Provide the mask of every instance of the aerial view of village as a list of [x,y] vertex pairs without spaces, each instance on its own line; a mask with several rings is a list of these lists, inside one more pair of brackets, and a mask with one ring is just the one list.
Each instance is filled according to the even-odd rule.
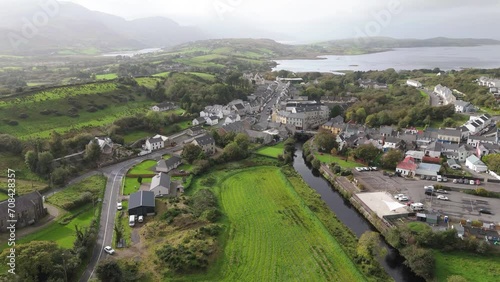
[[120,282],[125,281],[296,281],[495,282],[500,278],[500,32],[494,29],[498,21],[499,1],[380,1],[271,1],[187,0],[183,1],[47,0],[1,0],[0,13],[0,281]]

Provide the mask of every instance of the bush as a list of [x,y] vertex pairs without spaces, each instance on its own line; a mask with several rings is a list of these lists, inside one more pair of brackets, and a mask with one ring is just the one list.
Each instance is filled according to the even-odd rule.
[[405,264],[411,268],[416,274],[428,280],[434,276],[435,264],[435,260],[433,254],[431,250],[420,248],[412,245],[407,247],[406,247],[401,250],[401,254],[406,258]]
[[21,113],[20,115],[19,113],[19,118],[24,119],[28,118],[29,116],[29,115],[25,113]]
[[209,208],[202,213],[200,217],[203,219],[213,223],[215,222],[221,217],[222,213],[216,208]]
[[19,124],[18,121],[14,120],[10,120],[8,123],[8,125],[13,126],[17,126]]

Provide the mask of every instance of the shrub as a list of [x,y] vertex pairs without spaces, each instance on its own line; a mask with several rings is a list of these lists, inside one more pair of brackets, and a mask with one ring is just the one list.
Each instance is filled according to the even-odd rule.
[[25,113],[21,113],[20,115],[19,113],[19,118],[24,119],[28,118],[29,116],[29,115]]
[[214,222],[215,222],[221,217],[222,213],[216,208],[209,208],[202,213],[200,217],[203,219],[213,223]]
[[13,126],[17,126],[19,124],[18,121],[14,120],[10,120],[8,123],[8,125]]

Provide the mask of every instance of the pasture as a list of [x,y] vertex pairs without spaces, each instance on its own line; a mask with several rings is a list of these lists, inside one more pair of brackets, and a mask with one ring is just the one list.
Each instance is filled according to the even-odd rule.
[[224,174],[211,175],[218,178],[219,182],[214,188],[226,217],[225,221],[226,229],[224,247],[215,265],[204,275],[195,275],[183,278],[190,281],[196,280],[227,281],[365,281],[364,277],[345,253],[339,243],[331,235],[315,214],[311,211],[279,168],[273,167],[255,167]]
[[[140,185],[137,180],[139,179],[136,177],[125,177],[124,181],[123,194],[124,195],[129,195],[138,191],[140,187]],[[144,177],[142,181],[142,183],[151,183],[152,179],[151,177]]]
[[112,80],[118,78],[118,75],[114,73],[109,73],[111,74],[97,74],[96,77],[97,80]]
[[141,162],[142,163],[136,165],[131,169],[126,173],[128,174],[153,174],[155,173],[154,169],[157,163],[156,161],[152,160],[148,160]]
[[101,175],[96,175],[87,178],[79,182],[69,186],[68,187],[53,195],[48,198],[46,201],[62,208],[73,203],[81,198],[82,194],[88,192],[94,195],[99,195],[100,198],[105,188],[106,184],[107,178]]
[[463,277],[468,281],[486,282],[493,281],[498,281],[498,277],[500,274],[500,256],[496,255],[491,255],[487,256],[483,255],[479,255],[463,252],[448,252],[434,251],[434,256],[436,260],[435,276],[437,281],[446,281],[447,277],[454,275],[459,275]]
[[121,117],[130,116],[143,111],[154,103],[146,97],[134,92],[127,86],[118,88],[118,84],[111,82],[105,82],[74,86],[61,87],[38,92],[30,96],[21,96],[0,100],[0,119],[4,122],[0,122],[0,131],[24,139],[34,137],[47,138],[53,130],[62,133],[89,127],[97,127],[110,124]]
[[316,152],[314,153],[315,157],[315,158],[319,159],[322,163],[326,163],[329,164],[333,162],[334,162],[343,168],[352,168],[360,166],[364,166],[366,165],[353,161],[346,161],[345,159],[338,156],[334,156],[325,152],[322,156],[320,153]]
[[283,154],[284,147],[284,143],[279,143],[273,146],[268,146],[261,148],[260,149],[256,151],[256,154],[270,157],[274,158],[278,158],[278,155]]

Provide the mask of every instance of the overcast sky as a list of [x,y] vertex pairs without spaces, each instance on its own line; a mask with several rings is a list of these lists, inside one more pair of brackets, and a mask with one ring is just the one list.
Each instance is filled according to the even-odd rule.
[[129,19],[153,16],[166,16],[183,25],[195,25],[217,35],[248,37],[272,37],[277,40],[300,41],[298,42],[356,37],[362,32],[369,35],[388,36],[403,38],[426,38],[439,36],[456,37],[482,37],[500,39],[500,31],[497,27],[499,18],[500,0],[482,0],[478,1],[462,0],[315,0],[300,1],[296,0],[65,0],[80,4],[90,9],[117,15]]

